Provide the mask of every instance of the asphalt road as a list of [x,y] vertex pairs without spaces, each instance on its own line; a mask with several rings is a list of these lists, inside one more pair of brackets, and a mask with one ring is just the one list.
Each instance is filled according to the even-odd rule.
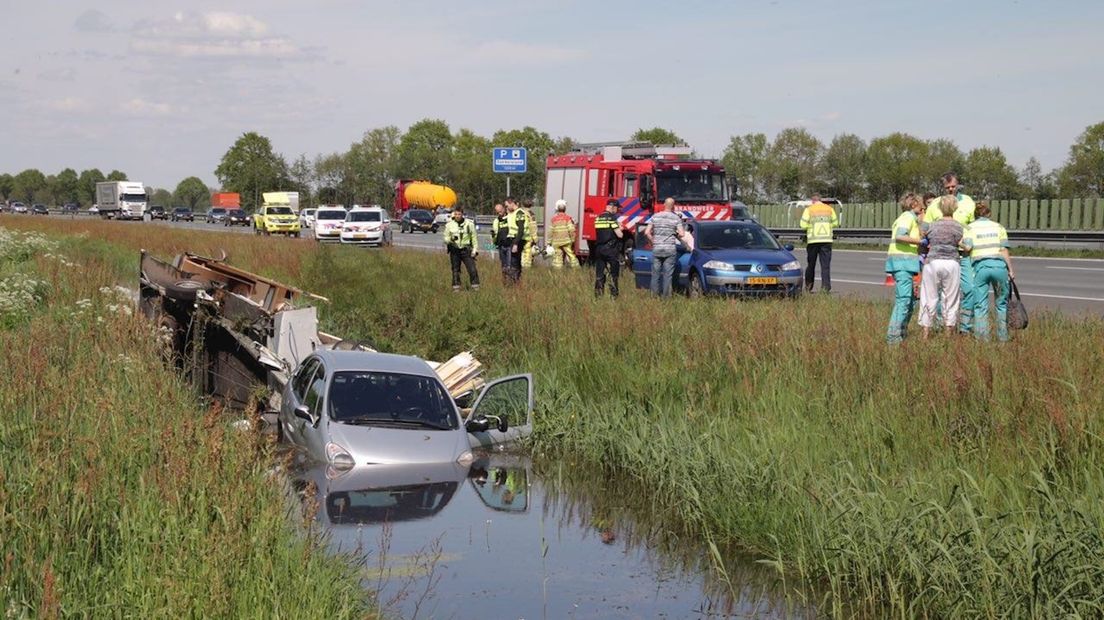
[[[1090,314],[1104,316],[1104,260],[1020,257],[1013,257],[1018,287],[1030,312],[1052,309],[1073,315]],[[833,253],[832,268],[833,292],[837,294],[854,294],[869,298],[891,300],[892,288],[885,286],[884,251],[838,250]],[[441,248],[441,236],[431,233],[414,233],[402,234],[395,231],[393,238],[395,246],[432,250]],[[252,233],[250,228],[182,222],[160,222],[150,223],[128,222],[119,225],[157,225],[176,226],[207,230]],[[805,251],[799,248],[794,252],[800,261],[805,262]],[[305,229],[303,236],[310,238],[310,231]],[[485,244],[488,239],[484,235],[480,237]],[[280,238],[273,238],[272,242],[281,242]]]

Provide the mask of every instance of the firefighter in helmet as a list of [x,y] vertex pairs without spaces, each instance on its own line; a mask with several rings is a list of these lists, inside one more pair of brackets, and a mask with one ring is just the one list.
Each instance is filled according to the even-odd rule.
[[562,268],[565,263],[570,267],[578,267],[578,261],[573,251],[573,247],[576,236],[576,225],[572,218],[566,214],[567,203],[565,199],[556,200],[556,213],[551,220],[551,228],[548,232],[548,242],[553,251],[552,258],[552,268]]

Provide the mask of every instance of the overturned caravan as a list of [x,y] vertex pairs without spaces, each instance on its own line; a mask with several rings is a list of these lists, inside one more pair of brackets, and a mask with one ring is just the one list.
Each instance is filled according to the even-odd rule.
[[[318,330],[318,314],[311,302],[328,302],[325,298],[230,265],[226,257],[212,258],[185,252],[168,263],[141,250],[139,311],[157,325],[179,371],[202,392],[230,407],[244,408],[255,402],[268,412],[279,410],[281,393],[300,362],[319,349],[374,351],[370,343],[344,339]],[[487,394],[482,365],[470,352],[463,352],[442,363],[427,361],[461,409],[472,447],[486,447],[513,441],[529,435],[532,429],[533,393],[531,377],[527,376],[527,407],[498,412],[485,406],[479,412],[491,410],[491,416],[471,416],[471,405],[486,396],[493,401],[493,394]]]

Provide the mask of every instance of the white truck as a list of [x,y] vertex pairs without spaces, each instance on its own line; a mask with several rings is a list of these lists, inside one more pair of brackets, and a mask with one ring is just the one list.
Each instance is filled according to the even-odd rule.
[[134,181],[110,181],[96,183],[96,205],[99,215],[105,219],[109,218],[142,220],[148,208],[148,197],[143,183]]

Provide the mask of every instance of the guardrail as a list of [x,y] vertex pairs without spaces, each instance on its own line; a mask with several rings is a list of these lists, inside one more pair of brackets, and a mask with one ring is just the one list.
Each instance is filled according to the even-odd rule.
[[[1008,233],[1010,242],[1050,242],[1059,243],[1104,244],[1104,231],[1035,230],[1010,230]],[[834,237],[841,240],[846,239],[878,239],[889,240],[889,231],[885,228],[839,228],[834,231]],[[800,239],[805,232],[799,228],[770,228],[771,232],[781,239]]]

